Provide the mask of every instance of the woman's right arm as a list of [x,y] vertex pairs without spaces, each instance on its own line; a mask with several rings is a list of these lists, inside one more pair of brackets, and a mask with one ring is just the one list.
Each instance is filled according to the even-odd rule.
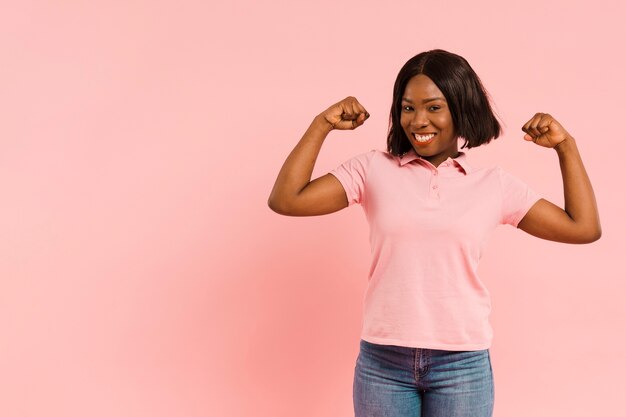
[[323,143],[330,131],[334,129],[343,130],[350,130],[359,127],[370,116],[367,112],[354,97],[347,97],[316,116],[302,138],[286,159],[279,173],[268,200],[269,207],[277,213],[290,216],[311,216],[327,214],[340,210],[348,206],[348,202],[345,191],[337,178],[330,173],[311,181],[311,177],[313,169]]

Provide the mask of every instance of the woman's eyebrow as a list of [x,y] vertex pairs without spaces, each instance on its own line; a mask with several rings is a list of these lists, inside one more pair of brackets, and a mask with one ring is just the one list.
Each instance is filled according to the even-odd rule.
[[[445,102],[445,98],[443,97],[431,97],[433,98],[429,98],[422,100],[422,103],[426,103],[430,101],[439,100],[444,100]],[[409,103],[413,103],[413,101],[407,98],[403,98],[402,101],[405,101]]]

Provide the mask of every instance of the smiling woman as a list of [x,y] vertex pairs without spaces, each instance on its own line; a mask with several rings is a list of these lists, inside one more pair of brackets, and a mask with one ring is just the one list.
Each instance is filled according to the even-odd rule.
[[[438,140],[449,139],[450,148],[456,147],[456,138],[465,139],[461,149],[476,147],[490,142],[501,134],[501,127],[490,106],[488,95],[478,76],[463,57],[440,50],[434,50],[419,54],[407,61],[400,71],[394,84],[392,108],[390,114],[390,127],[388,135],[388,151],[394,155],[403,155],[413,148],[419,155],[428,159],[436,155],[433,150],[421,147],[417,148],[419,140],[415,139],[413,133],[430,132],[428,122],[445,124],[448,135],[444,139],[442,134]],[[447,156],[456,155],[451,148]],[[435,163],[441,158],[434,158]],[[438,145],[439,150],[444,145]]]
[[474,168],[464,152],[458,151],[458,139],[464,139],[463,149],[487,144],[502,132],[480,80],[464,58],[439,49],[413,56],[400,70],[394,88],[386,152],[372,150],[353,157],[325,175],[311,181],[311,173],[325,137],[333,130],[352,130],[362,125],[370,115],[355,97],[348,97],[318,114],[283,165],[267,203],[276,212],[297,217],[332,213],[353,204],[361,204],[369,223],[372,258],[364,302],[364,315],[359,356],[355,367],[353,399],[356,417],[390,415],[491,417],[494,403],[494,383],[489,351],[493,333],[489,321],[491,302],[489,292],[478,277],[478,264],[491,232],[499,225],[509,224],[540,238],[573,243],[588,243],[600,238],[600,225],[594,194],[573,138],[550,114],[538,113],[523,126],[524,139],[558,152],[564,184],[565,210],[542,198],[529,185],[498,167]]
[[446,101],[442,93],[431,79],[427,75],[419,74],[410,79],[405,89],[400,120],[405,136],[404,140],[408,139],[416,153],[436,167],[449,157],[456,158],[458,154],[458,142],[451,114]]

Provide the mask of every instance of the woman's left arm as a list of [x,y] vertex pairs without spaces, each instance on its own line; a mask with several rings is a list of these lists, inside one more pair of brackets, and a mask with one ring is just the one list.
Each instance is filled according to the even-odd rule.
[[561,208],[547,200],[541,199],[535,203],[519,223],[517,227],[534,236],[544,239],[566,243],[591,243],[601,238],[601,228],[597,206],[592,186],[584,166],[574,138],[550,115],[545,113],[538,113],[521,128],[526,134],[523,138],[541,146],[555,149],[558,155],[563,181],[565,209]]

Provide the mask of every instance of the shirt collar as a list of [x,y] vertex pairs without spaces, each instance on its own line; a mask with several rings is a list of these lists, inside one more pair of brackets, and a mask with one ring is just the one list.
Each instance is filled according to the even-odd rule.
[[[460,166],[465,174],[471,173],[473,169],[467,160],[467,153],[459,151],[459,155],[455,158],[448,157],[447,161],[452,161],[456,166]],[[403,166],[410,162],[415,160],[419,160],[424,163],[428,164],[432,167],[432,164],[417,154],[413,148],[408,152],[399,158],[399,165]]]

